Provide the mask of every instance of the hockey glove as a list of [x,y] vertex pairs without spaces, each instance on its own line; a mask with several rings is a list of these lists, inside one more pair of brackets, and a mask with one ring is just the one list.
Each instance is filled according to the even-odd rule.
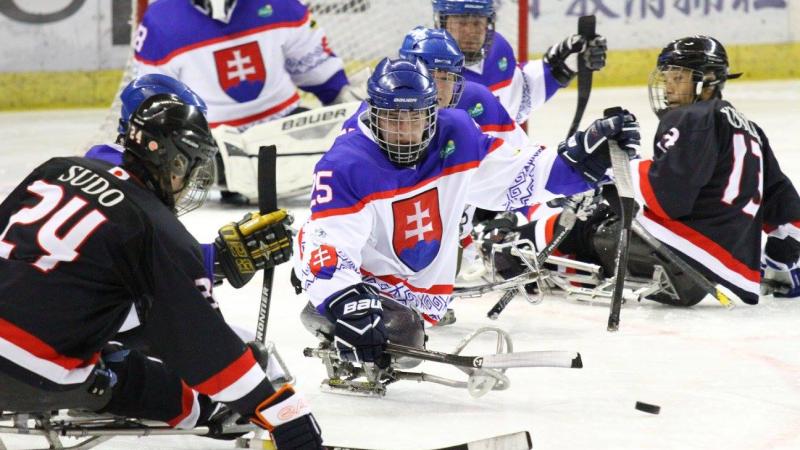
[[383,318],[383,310],[380,296],[374,288],[364,284],[356,284],[336,294],[328,305],[329,318],[335,323],[335,334],[334,343],[340,356],[344,360],[355,362],[374,362],[380,367],[388,367],[390,357],[384,351],[387,340],[387,334]]
[[637,157],[640,146],[640,136],[639,125],[635,117],[624,109],[621,113],[596,120],[584,131],[579,131],[558,145],[558,151],[562,158],[583,175],[589,182],[596,183],[604,177],[606,171],[611,165],[608,143],[609,138],[616,140],[621,149],[625,150],[631,159]]
[[780,238],[769,236],[762,259],[763,276],[765,281],[772,285],[774,297],[792,298],[800,297],[800,262],[797,257],[800,252],[800,243],[792,237]]
[[292,234],[289,228],[293,218],[284,210],[279,210],[263,216],[257,213],[247,213],[240,222],[226,224],[219,229],[219,236],[214,243],[216,253],[215,264],[215,274],[226,278],[234,288],[239,288],[245,285],[254,275],[257,270],[267,269],[289,260],[292,253]]
[[291,385],[286,384],[258,406],[251,420],[254,424],[269,431],[277,449],[319,450],[323,448],[320,428],[310,410],[309,405],[303,396],[295,392]]
[[550,47],[542,60],[550,67],[551,74],[563,88],[577,75],[577,55],[580,54],[589,69],[595,71],[602,69],[606,63],[606,54],[607,46],[605,37],[598,36],[588,41],[582,36],[577,34],[568,37],[562,41]]

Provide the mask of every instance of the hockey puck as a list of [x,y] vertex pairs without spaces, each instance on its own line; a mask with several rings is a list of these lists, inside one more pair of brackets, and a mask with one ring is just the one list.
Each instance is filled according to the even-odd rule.
[[660,411],[660,406],[637,401],[635,405],[635,409],[648,413],[657,415]]

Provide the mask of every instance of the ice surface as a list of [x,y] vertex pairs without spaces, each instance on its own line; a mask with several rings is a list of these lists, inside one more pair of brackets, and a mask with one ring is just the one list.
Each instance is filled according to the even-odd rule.
[[[550,298],[536,307],[516,298],[496,323],[484,316],[498,296],[459,300],[454,304],[458,320],[455,325],[430,330],[429,348],[449,352],[465,334],[481,326],[497,325],[512,333],[516,350],[577,350],[583,354],[585,369],[510,369],[511,389],[473,400],[465,390],[402,381],[390,386],[384,399],[355,398],[321,393],[317,386],[326,373],[320,361],[301,357],[301,349],[317,343],[301,326],[298,314],[305,301],[290,288],[288,264],[277,268],[268,335],[298,378],[298,388],[306,394],[324,431],[325,441],[342,445],[395,449],[431,448],[518,430],[531,430],[535,449],[800,449],[800,301],[765,298],[757,307],[740,307],[730,312],[708,300],[686,311],[647,302],[623,306],[619,333],[606,333],[607,306]],[[105,116],[105,111],[68,111],[0,113],[0,196],[4,197],[33,167],[52,155],[74,154]],[[795,136],[800,130],[800,81],[752,83],[730,82],[725,95],[739,110],[764,128],[785,172],[796,182],[800,182],[800,151]],[[634,111],[642,122],[646,146],[650,141],[657,122],[648,105],[646,87],[596,90],[585,115],[584,127],[607,107],[621,105]],[[575,91],[560,93],[531,120],[533,136],[540,142],[556,146],[570,124],[575,104]],[[225,286],[215,291],[228,321],[255,330],[260,290],[259,277],[240,291]],[[193,437],[115,438],[99,448],[231,448],[234,444]],[[213,202],[185,217],[184,223],[202,241],[213,239],[218,225],[239,217],[247,210],[227,208]],[[656,416],[634,410],[636,400],[661,405],[661,414]],[[440,375],[461,376],[456,369],[424,363],[420,369]],[[25,448],[44,441],[15,436],[6,440],[10,448]],[[304,198],[289,203],[300,222],[307,217]],[[491,352],[491,341],[480,342],[470,353]]]

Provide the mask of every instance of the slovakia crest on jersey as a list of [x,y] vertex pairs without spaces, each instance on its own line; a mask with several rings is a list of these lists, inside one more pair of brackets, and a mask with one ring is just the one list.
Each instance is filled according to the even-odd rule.
[[241,103],[256,99],[260,94],[265,84],[266,78],[266,73],[260,48],[256,41],[213,52],[214,55],[219,83],[223,90],[233,99]]
[[442,236],[442,226],[439,205],[438,190],[434,188],[410,198],[394,202],[392,206],[394,223],[393,242],[394,251],[401,261],[414,271],[422,270],[430,264],[439,252]]
[[338,257],[336,249],[334,247],[327,245],[322,245],[311,253],[309,262],[311,271],[315,277],[323,279],[331,279],[333,276],[338,264]]

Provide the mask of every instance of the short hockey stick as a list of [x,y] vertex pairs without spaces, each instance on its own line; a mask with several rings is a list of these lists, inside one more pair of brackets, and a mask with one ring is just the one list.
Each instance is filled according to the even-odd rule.
[[[275,145],[263,146],[259,148],[258,173],[258,196],[259,210],[262,216],[277,210],[276,165],[277,150]],[[256,341],[264,343],[265,341],[272,293],[272,289],[274,274],[274,268],[264,269],[263,279],[256,332]]]
[[499,369],[508,368],[533,367],[582,368],[583,366],[580,353],[565,351],[534,351],[494,354],[482,356],[468,356],[438,352],[396,344],[388,343],[385,351],[393,355],[404,356],[429,361],[453,365],[458,367]]
[[[530,434],[527,430],[518,432],[486,438],[445,447],[438,447],[430,450],[528,450],[532,449],[532,442]],[[275,450],[274,444],[270,441],[254,438],[238,438],[236,444],[236,448],[244,448],[268,450]],[[377,450],[377,448],[358,447],[330,445],[323,444],[322,450]]]
[[[618,331],[619,325],[624,283],[627,267],[629,244],[635,203],[630,171],[629,159],[628,154],[621,149],[615,140],[608,139],[609,150],[614,176],[615,184],[617,188],[620,205],[621,224],[616,256],[616,264],[614,284],[608,321],[607,330],[611,332]],[[604,113],[606,117],[622,110],[618,108],[608,108]]]
[[735,305],[732,301],[732,298],[739,300],[735,295],[723,287],[718,283],[714,283],[708,279],[672,251],[664,244],[649,233],[638,221],[634,220],[632,224],[632,231],[650,246],[661,256],[687,275],[690,279],[718,301],[723,306],[731,310]]
[[[567,138],[571,136],[577,131],[584,112],[589,100],[592,85],[593,73],[586,65],[583,55],[578,56],[578,94],[577,105],[574,117],[568,133]],[[586,39],[587,45],[590,40],[596,38],[596,19],[594,15],[580,16],[578,23],[578,33]]]

